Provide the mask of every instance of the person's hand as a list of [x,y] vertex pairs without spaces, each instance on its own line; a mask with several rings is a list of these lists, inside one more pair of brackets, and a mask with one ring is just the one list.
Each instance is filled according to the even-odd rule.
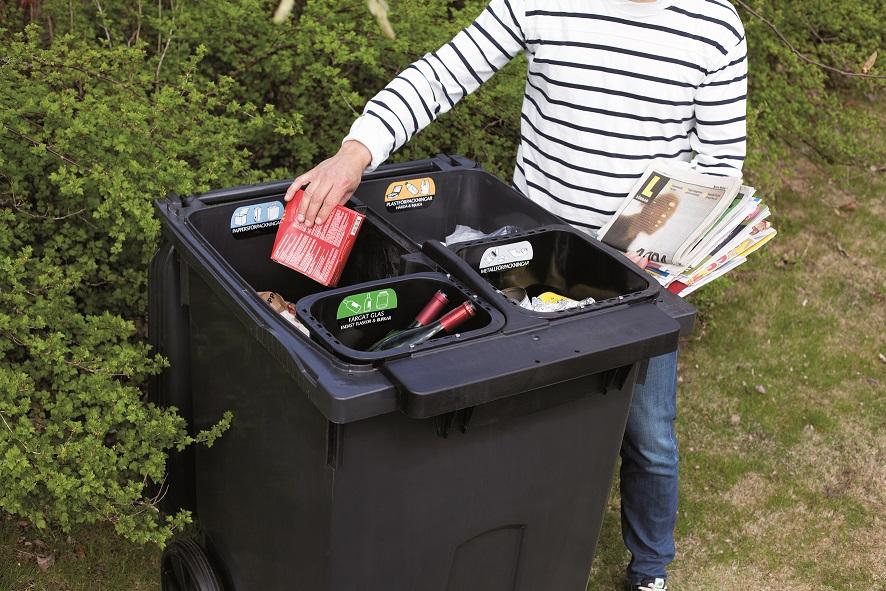
[[343,204],[348,200],[360,184],[363,172],[372,160],[371,152],[360,142],[352,140],[344,143],[336,155],[322,162],[315,167],[296,178],[286,192],[285,201],[290,201],[298,190],[308,185],[299,203],[296,220],[309,226],[314,224],[321,225],[336,205]]
[[625,253],[628,258],[639,267],[642,269],[645,269],[649,261],[647,258],[639,256],[635,253]]

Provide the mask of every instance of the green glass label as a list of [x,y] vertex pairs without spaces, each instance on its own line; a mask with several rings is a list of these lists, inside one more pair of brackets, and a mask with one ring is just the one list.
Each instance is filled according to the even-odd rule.
[[339,305],[336,318],[340,320],[358,315],[393,309],[397,307],[397,297],[396,293],[393,289],[388,288],[378,290],[349,295],[342,300]]

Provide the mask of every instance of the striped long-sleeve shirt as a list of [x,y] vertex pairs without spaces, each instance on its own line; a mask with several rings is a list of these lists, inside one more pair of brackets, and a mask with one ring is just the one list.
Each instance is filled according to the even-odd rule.
[[643,3],[626,0],[493,0],[476,20],[447,44],[410,65],[368,103],[344,140],[358,140],[370,149],[372,169],[441,114],[478,87],[520,52],[527,55],[528,70],[521,116],[521,138],[513,180],[514,186],[526,196],[580,229],[593,232],[605,223],[653,159],[691,162],[700,172],[738,177],[745,155],[747,51],[743,27],[735,9],[725,0],[659,0]]

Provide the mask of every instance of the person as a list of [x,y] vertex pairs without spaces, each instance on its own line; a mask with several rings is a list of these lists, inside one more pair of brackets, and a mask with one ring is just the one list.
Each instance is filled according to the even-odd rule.
[[[591,235],[607,221],[652,160],[678,161],[710,175],[740,176],[745,154],[747,51],[742,21],[728,0],[492,0],[478,18],[446,44],[408,66],[366,104],[363,114],[354,122],[338,153],[296,178],[285,196],[289,201],[297,189],[308,185],[296,213],[301,224],[321,224],[336,204],[343,203],[354,193],[365,170],[372,170],[417,133],[482,84],[519,53],[525,53],[528,63],[513,184],[523,195]],[[631,555],[626,573],[628,587],[639,590],[666,589],[667,567],[675,556],[674,531],[677,509],[678,457],[675,433],[677,352],[650,360],[644,382],[636,387],[621,451],[620,487],[623,540]]]

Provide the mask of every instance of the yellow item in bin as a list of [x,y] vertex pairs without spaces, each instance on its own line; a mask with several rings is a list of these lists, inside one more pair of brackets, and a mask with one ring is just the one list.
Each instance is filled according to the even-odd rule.
[[544,304],[553,305],[561,303],[579,303],[575,300],[553,292],[548,291],[540,294],[536,297]]
[[556,312],[578,308],[583,308],[588,305],[595,303],[594,299],[590,297],[579,301],[549,291],[541,293],[539,296],[531,298],[532,309],[537,312]]

